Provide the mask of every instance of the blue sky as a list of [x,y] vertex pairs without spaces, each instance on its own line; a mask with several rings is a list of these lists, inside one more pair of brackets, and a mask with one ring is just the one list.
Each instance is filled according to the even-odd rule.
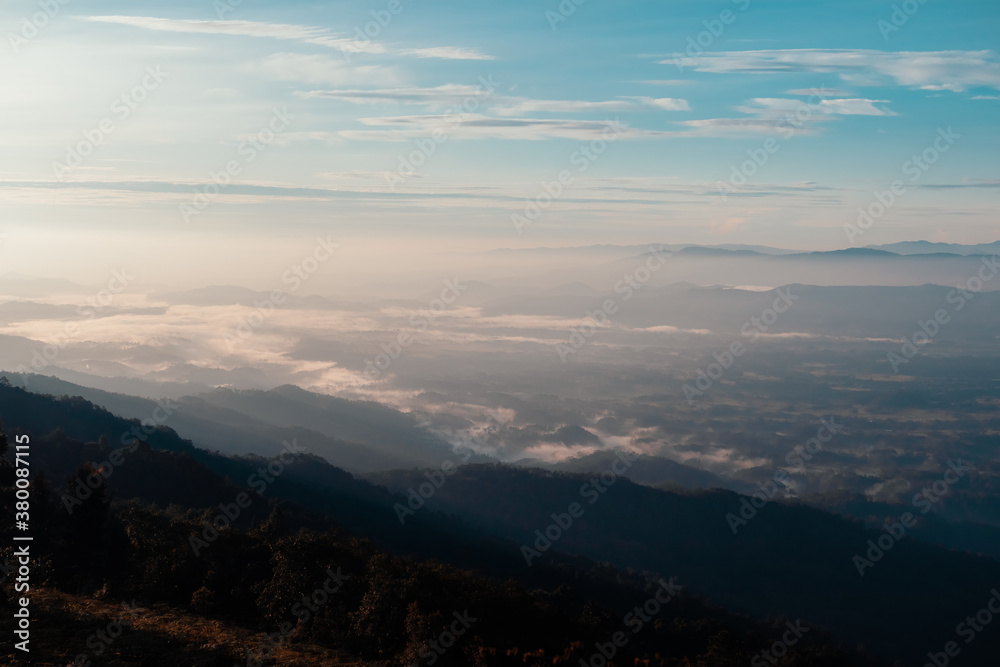
[[[260,240],[323,231],[347,239],[474,248],[633,242],[754,243],[795,248],[836,248],[850,245],[843,230],[894,181],[904,180],[907,190],[853,245],[919,239],[973,243],[995,240],[1000,147],[1000,5],[991,0],[912,0],[908,16],[897,1],[811,2],[784,0],[632,2],[509,2],[229,2],[68,2],[41,23],[38,3],[0,2],[0,25],[5,33],[0,106],[0,230],[13,239],[38,240],[33,234],[224,238],[235,233]],[[562,193],[519,233],[511,219],[566,170],[572,175]],[[928,149],[947,127],[956,138],[915,181],[903,175],[906,161]],[[198,193],[234,160],[239,173],[191,214]],[[743,182],[733,173],[767,145],[773,149]],[[603,134],[613,139],[581,169],[580,151]],[[802,121],[792,133],[782,119],[798,112]],[[400,162],[421,151],[412,174]],[[690,39],[703,44],[678,62]],[[70,167],[69,151],[90,153]],[[355,36],[367,26],[374,37],[361,43]],[[385,25],[374,29],[372,12],[381,13]],[[463,102],[467,112],[447,115]],[[255,134],[259,150],[246,147]]]

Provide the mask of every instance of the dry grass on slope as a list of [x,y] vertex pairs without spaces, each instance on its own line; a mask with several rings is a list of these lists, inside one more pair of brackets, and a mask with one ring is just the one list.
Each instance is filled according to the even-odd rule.
[[50,589],[33,589],[31,593],[32,622],[31,627],[30,658],[5,641],[5,656],[0,656],[0,663],[38,667],[65,667],[69,665],[99,667],[225,667],[250,665],[254,657],[261,659],[260,665],[278,665],[292,667],[379,667],[379,663],[361,662],[336,651],[312,645],[287,642],[277,646],[262,633],[159,604],[130,608],[127,604],[71,595]]

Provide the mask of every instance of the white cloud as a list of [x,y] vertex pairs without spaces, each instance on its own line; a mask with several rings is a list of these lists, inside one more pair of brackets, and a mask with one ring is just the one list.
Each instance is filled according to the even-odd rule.
[[[970,87],[983,86],[1000,89],[1000,62],[993,51],[970,51],[892,52],[853,49],[790,49],[786,50],[766,50],[707,53],[685,59],[686,65],[702,72],[762,74],[807,72],[839,74],[842,79],[864,85],[873,85],[886,80],[897,85],[932,90],[962,91]],[[659,64],[673,64],[672,60],[663,60]]]
[[837,99],[825,99],[812,103],[807,104],[801,100],[786,98],[754,98],[746,105],[735,107],[738,111],[761,118],[769,118],[773,119],[785,117],[804,109],[808,111],[809,116],[814,118],[819,117],[837,115],[855,115],[884,116],[897,115],[887,109],[876,107],[875,104],[886,104],[888,100],[876,100],[859,98]]
[[503,106],[497,111],[504,115],[539,112],[550,113],[599,112],[617,112],[633,110],[637,106],[635,102],[628,100],[590,101],[558,100],[542,100],[522,98],[502,98]]
[[617,100],[600,101],[544,100],[510,97],[498,98],[499,102],[507,104],[498,112],[504,115],[523,113],[543,112],[566,113],[595,111],[606,112],[617,112],[634,111],[646,107],[670,111],[690,111],[690,106],[686,100],[677,98],[628,97]]
[[434,47],[411,49],[400,51],[404,55],[412,55],[422,58],[432,58],[454,60],[494,60],[495,58],[487,54],[484,54],[476,49],[461,47],[444,46],[442,47]]
[[[701,137],[714,137],[753,134],[768,134],[777,136],[780,128],[774,118],[711,118],[685,121],[681,123],[691,129],[687,134],[680,136]],[[796,134],[802,135],[811,134],[816,132],[809,127],[795,128]]]
[[[471,109],[467,104],[463,109],[473,111],[486,106],[493,107],[500,116],[508,116],[535,113],[581,113],[592,112],[609,113],[633,111],[649,108],[670,111],[690,111],[687,100],[676,98],[626,97],[620,99],[599,101],[531,99],[517,96],[487,95],[482,86],[447,84],[435,87],[416,88],[319,90],[298,92],[298,96],[307,99],[321,98],[342,100],[359,104],[385,103],[422,105],[437,108],[462,104],[469,100],[479,100]],[[301,69],[292,63],[291,70]]]
[[[408,141],[414,138],[429,136],[436,128],[444,131],[449,138],[481,139],[538,140],[549,138],[564,138],[590,140],[598,137],[612,126],[611,120],[588,120],[561,118],[528,118],[494,117],[481,114],[464,114],[457,116],[442,114],[371,117],[358,119],[365,125],[385,128],[374,130],[344,130],[339,134],[347,139],[386,141]],[[681,121],[679,130],[653,130],[620,125],[617,139],[658,139],[736,136],[752,134],[777,134],[780,128],[777,121],[781,115],[770,118],[763,117],[747,118],[718,118]],[[796,128],[796,134],[806,135],[816,133],[810,127]],[[829,120],[832,116],[819,115],[815,120]]]
[[678,98],[655,98],[642,97],[634,99],[640,100],[644,104],[665,110],[672,111],[690,111],[690,106],[686,100]]
[[[419,115],[361,118],[361,123],[370,126],[381,126],[386,129],[368,130],[344,130],[339,134],[347,139],[386,141],[408,141],[414,138],[429,136],[436,128],[444,131],[449,138],[480,139],[539,140],[550,138],[565,138],[589,141],[598,137],[612,126],[612,121],[604,120],[554,119],[493,117],[480,114],[464,114],[460,118],[444,115]],[[717,118],[711,119],[680,121],[681,130],[654,130],[619,126],[617,139],[621,140],[713,137],[755,134],[776,134],[779,129],[775,120],[759,118]],[[797,134],[807,135],[815,132],[807,128],[795,130]]]
[[[405,141],[417,136],[429,136],[434,129],[443,130],[448,136],[474,139],[493,138],[525,140],[539,140],[547,138],[564,138],[590,140],[597,138],[610,129],[614,131],[612,121],[564,119],[498,118],[477,114],[465,114],[459,119],[446,115],[418,115],[366,118],[360,119],[364,125],[389,127],[393,129],[378,130],[342,131],[341,135],[350,139]],[[626,128],[621,134],[628,133]]]
[[670,334],[679,333],[705,335],[711,335],[712,331],[705,329],[684,329],[669,325],[658,325],[656,326],[628,328],[628,331],[646,333],[661,333]]
[[313,84],[330,84],[337,85],[365,83],[392,83],[400,78],[395,68],[371,65],[350,65],[343,61],[323,55],[312,55],[282,52],[273,54],[259,62],[250,66],[251,69],[270,78],[286,81],[295,81]]
[[[381,54],[389,52],[386,46],[369,39],[361,40],[320,27],[289,24],[266,23],[240,20],[206,20],[172,19],[153,17],[108,15],[85,17],[89,21],[117,24],[157,31],[184,33],[258,37],[291,40],[333,48],[346,53],[360,53]],[[492,56],[484,54],[475,49],[450,46],[397,49],[396,54],[428,58],[471,60],[492,60]]]
[[481,96],[484,90],[478,86],[454,84],[448,84],[435,87],[380,89],[371,90],[355,89],[307,91],[295,93],[300,97],[308,99],[316,98],[337,99],[359,104],[384,103],[410,103],[434,106],[438,105],[442,106],[459,103],[467,97],[475,97],[478,92]]
[[794,89],[786,91],[789,95],[808,96],[817,96],[822,98],[835,97],[851,97],[854,93],[840,89],[832,89],[823,87],[818,88],[804,89]]
[[890,110],[876,107],[875,104],[884,104],[889,102],[886,100],[876,100],[857,98],[850,98],[846,99],[821,100],[819,104],[821,111],[832,114],[841,115],[891,116],[896,114]]
[[325,28],[285,24],[276,24],[237,20],[194,20],[131,16],[110,15],[86,17],[88,21],[118,24],[158,31],[186,33],[260,37],[295,40],[339,49],[343,51],[356,52],[383,53],[386,49],[381,45],[372,41],[360,42],[345,36],[335,35]]

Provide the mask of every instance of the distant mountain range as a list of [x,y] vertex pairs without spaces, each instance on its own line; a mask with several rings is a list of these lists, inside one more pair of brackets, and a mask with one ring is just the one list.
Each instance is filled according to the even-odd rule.
[[1000,253],[1000,241],[984,244],[967,245],[922,241],[914,241],[872,246],[867,246],[870,248],[883,250],[903,255],[918,254],[945,253],[963,255],[995,255]]
[[487,252],[513,254],[550,253],[568,255],[576,253],[603,254],[639,254],[647,252],[650,247],[662,248],[672,252],[684,252],[690,254],[712,255],[738,254],[749,255],[811,255],[832,253],[845,254],[862,254],[867,250],[876,250],[899,255],[942,254],[951,254],[963,256],[976,255],[994,255],[1000,253],[1000,241],[984,244],[967,245],[924,241],[910,241],[879,245],[873,245],[830,251],[811,251],[786,249],[760,245],[734,244],[717,244],[713,245],[657,243],[622,245],[607,244],[584,246],[558,247],[540,247],[520,249],[506,248],[493,250]]

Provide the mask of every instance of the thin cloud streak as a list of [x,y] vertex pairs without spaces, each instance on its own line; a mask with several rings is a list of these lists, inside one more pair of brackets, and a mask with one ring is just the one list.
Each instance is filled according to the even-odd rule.
[[[524,97],[492,95],[482,100],[481,104],[495,108],[502,115],[537,112],[565,113],[582,112],[623,112],[649,108],[667,111],[690,111],[688,100],[676,98],[658,98],[634,96],[602,101],[534,99]],[[300,91],[295,94],[302,99],[336,99],[359,104],[388,103],[435,105],[459,104],[470,98],[481,97],[483,90],[478,86],[458,84],[446,84],[435,87],[375,89],[345,89]]]
[[[201,20],[115,15],[83,17],[87,21],[115,24],[157,31],[182,33],[258,37],[290,40],[337,49],[346,53],[386,54],[391,52],[385,45],[369,39],[362,41],[340,33],[335,33],[326,28],[290,24],[266,23],[241,20]],[[493,57],[471,48],[450,46],[399,49],[395,52],[400,55],[453,60],[493,60]]]
[[[754,74],[804,73],[835,73],[845,81],[859,85],[876,85],[880,79],[888,79],[900,86],[930,90],[946,90],[960,92],[977,85],[1000,89],[1000,62],[995,52],[988,50],[972,51],[889,52],[864,49],[787,49],[779,50],[730,51],[697,55],[684,59],[684,64],[700,72]],[[675,65],[674,60],[661,60],[658,64]]]

